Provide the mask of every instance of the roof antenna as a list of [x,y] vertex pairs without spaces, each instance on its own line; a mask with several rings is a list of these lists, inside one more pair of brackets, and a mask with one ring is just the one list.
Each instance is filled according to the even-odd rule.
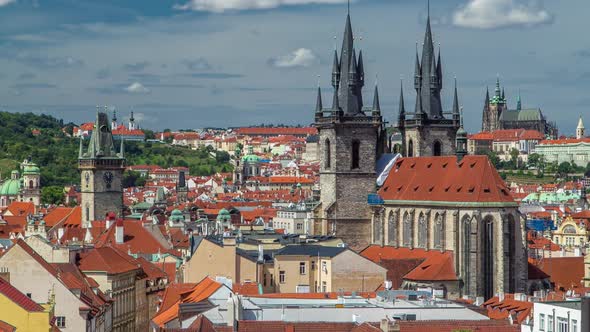
[[349,16],[350,12],[350,0],[348,0],[347,3],[347,13]]
[[318,80],[317,84],[318,88],[320,87],[321,83],[320,81],[321,75],[317,75]]

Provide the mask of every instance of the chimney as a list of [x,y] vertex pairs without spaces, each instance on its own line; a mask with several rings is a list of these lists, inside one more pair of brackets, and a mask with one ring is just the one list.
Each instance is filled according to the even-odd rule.
[[59,228],[58,228],[57,232],[58,242],[61,241],[61,240],[64,235],[64,229],[65,228],[61,227]]
[[108,212],[105,219],[106,221],[106,229],[109,229],[116,220],[116,214],[113,212]]
[[120,219],[116,221],[115,235],[115,239],[117,244],[122,244],[124,241],[124,224],[122,219]]
[[260,244],[258,246],[258,260],[256,260],[260,263],[264,263],[264,251],[263,246],[264,245]]
[[10,272],[9,272],[7,267],[0,267],[0,279],[2,279],[10,283]]

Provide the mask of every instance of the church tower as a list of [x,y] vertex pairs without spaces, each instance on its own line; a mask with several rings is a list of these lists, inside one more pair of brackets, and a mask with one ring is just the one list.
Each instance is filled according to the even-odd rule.
[[[500,82],[498,77],[497,79],[494,94],[491,99],[489,94],[489,90],[486,91],[486,95],[484,105],[482,120],[482,131],[486,131],[489,132],[497,130],[503,129],[501,123],[501,119],[503,112],[507,110],[507,104],[505,96],[504,89],[500,87]],[[517,110],[520,110],[521,106],[520,95],[519,96],[517,106]]]
[[585,134],[585,128],[583,123],[582,116],[580,116],[578,124],[576,130],[576,137],[577,139],[581,139],[584,138]]
[[38,166],[34,163],[27,159],[25,159],[21,165],[22,176],[21,181],[22,181],[21,188],[21,201],[26,202],[33,202],[35,206],[39,206],[41,203],[41,195],[40,174],[40,170]]
[[123,207],[123,196],[122,179],[125,166],[124,147],[122,140],[119,153],[116,153],[107,113],[98,112],[88,147],[84,149],[82,138],[80,142],[79,163],[79,169],[81,173],[81,191],[82,225],[87,228],[93,220],[103,220],[108,212],[114,212],[121,216]]
[[416,92],[416,101],[414,113],[406,113],[403,104],[403,95],[400,94],[400,111],[398,123],[398,127],[402,135],[402,153],[405,157],[455,155],[455,136],[459,126],[459,107],[452,109],[451,118],[446,118],[442,108],[441,97],[441,91],[443,87],[443,81],[441,57],[439,48],[438,58],[435,54],[429,12],[428,14],[421,59],[416,48],[414,84]]
[[335,50],[332,71],[333,102],[331,107],[324,108],[321,97],[321,91],[318,87],[315,114],[315,125],[319,130],[320,168],[320,203],[315,211],[314,233],[319,234],[336,234],[352,247],[362,247],[368,244],[370,239],[370,211],[367,201],[367,194],[375,191],[376,171],[376,162],[384,152],[386,144],[386,134],[381,113],[377,85],[375,87],[372,107],[363,107],[362,89],[365,83],[362,51],[356,52],[349,13],[346,20],[340,56]]

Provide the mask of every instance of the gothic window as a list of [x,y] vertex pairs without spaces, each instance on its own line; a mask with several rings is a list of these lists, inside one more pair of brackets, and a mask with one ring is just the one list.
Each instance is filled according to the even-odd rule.
[[33,180],[30,180],[29,183],[29,188],[32,189],[34,188],[34,184]]
[[377,213],[374,218],[374,243],[379,244],[381,243],[382,233],[382,224],[383,222],[382,213]]
[[394,246],[396,246],[398,241],[397,242],[398,232],[398,215],[393,212],[390,212],[388,219],[388,232],[387,230],[388,238],[388,244]]
[[331,140],[327,139],[325,141],[324,151],[325,155],[324,166],[327,170],[328,169],[331,167],[331,146],[330,141]]
[[421,213],[418,220],[418,247],[422,248],[426,248],[427,247],[428,235],[428,226],[425,215]]
[[443,240],[442,240],[444,236],[444,222],[443,217],[441,214],[437,214],[435,218],[434,229],[434,248],[439,249],[443,248]]
[[462,250],[463,274],[462,272],[464,286],[464,290],[463,294],[470,295],[471,277],[471,222],[468,216],[465,216],[462,223],[463,232],[462,233]]
[[90,211],[88,203],[85,208],[86,221],[88,221],[89,223],[90,219]]
[[433,155],[436,156],[441,156],[442,154],[442,149],[441,142],[439,141],[435,141],[434,144],[433,151]]
[[515,243],[514,230],[515,224],[514,219],[512,215],[508,215],[503,221],[503,236],[504,244],[503,242],[504,252],[504,267],[505,275],[509,280],[503,284],[508,287],[508,291],[512,293],[515,291],[515,269],[514,265],[515,259]]
[[408,147],[407,156],[409,157],[413,157],[414,155],[414,147],[413,140],[410,139],[408,143]]
[[360,143],[358,140],[354,140],[352,143],[352,160],[351,169],[357,169],[359,168],[360,150]]
[[411,247],[412,245],[412,223],[410,215],[406,212],[403,218],[403,245],[406,247]]
[[496,256],[494,252],[494,220],[492,216],[488,216],[484,218],[483,225],[482,240],[483,246],[482,258],[483,274],[483,278],[484,294],[485,298],[491,298],[494,293],[494,259],[496,259]]

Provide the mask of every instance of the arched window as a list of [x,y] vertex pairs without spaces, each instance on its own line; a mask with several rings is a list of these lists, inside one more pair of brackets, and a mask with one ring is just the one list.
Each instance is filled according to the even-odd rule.
[[404,215],[403,222],[403,245],[406,247],[412,247],[412,224],[410,214],[406,212]]
[[29,188],[32,189],[34,188],[34,184],[33,180],[30,180],[29,183]]
[[86,217],[86,221],[89,222],[90,220],[90,210],[88,205],[86,205],[85,210]]
[[409,157],[413,157],[414,155],[414,148],[413,144],[414,145],[412,140],[410,139],[408,143],[408,147],[407,156]]
[[463,271],[462,276],[463,278],[464,288],[463,295],[471,295],[471,269],[471,222],[468,216],[465,216],[462,222],[463,229],[462,236],[462,255]]
[[433,155],[436,156],[441,156],[442,154],[442,147],[440,141],[436,141],[434,142],[433,151]]
[[485,298],[491,298],[495,292],[494,287],[494,281],[495,277],[494,272],[494,260],[496,257],[494,250],[494,220],[492,216],[488,216],[484,218],[483,227],[482,238],[483,248],[482,262],[483,272],[483,278],[484,294]]
[[577,233],[575,227],[571,225],[566,225],[563,229],[563,233],[568,234],[575,234]]
[[375,215],[374,220],[374,232],[373,236],[374,240],[374,243],[379,244],[381,244],[382,236],[382,230],[383,218],[382,213],[379,213]]
[[360,150],[360,142],[357,140],[353,140],[352,145],[352,160],[351,169],[357,169],[359,168]]
[[422,248],[426,248],[427,247],[428,237],[428,225],[426,220],[426,216],[422,213],[421,213],[418,220],[418,247]]
[[388,232],[387,230],[388,238],[388,244],[393,246],[397,246],[398,242],[397,240],[398,234],[398,215],[393,212],[390,212],[388,219]]
[[434,229],[434,248],[439,249],[443,248],[443,242],[442,240],[444,236],[444,225],[443,216],[439,214],[437,214],[435,218]]
[[324,166],[327,170],[328,169],[331,167],[331,147],[330,140],[328,139],[325,140],[324,153],[324,158],[325,158],[324,162]]

